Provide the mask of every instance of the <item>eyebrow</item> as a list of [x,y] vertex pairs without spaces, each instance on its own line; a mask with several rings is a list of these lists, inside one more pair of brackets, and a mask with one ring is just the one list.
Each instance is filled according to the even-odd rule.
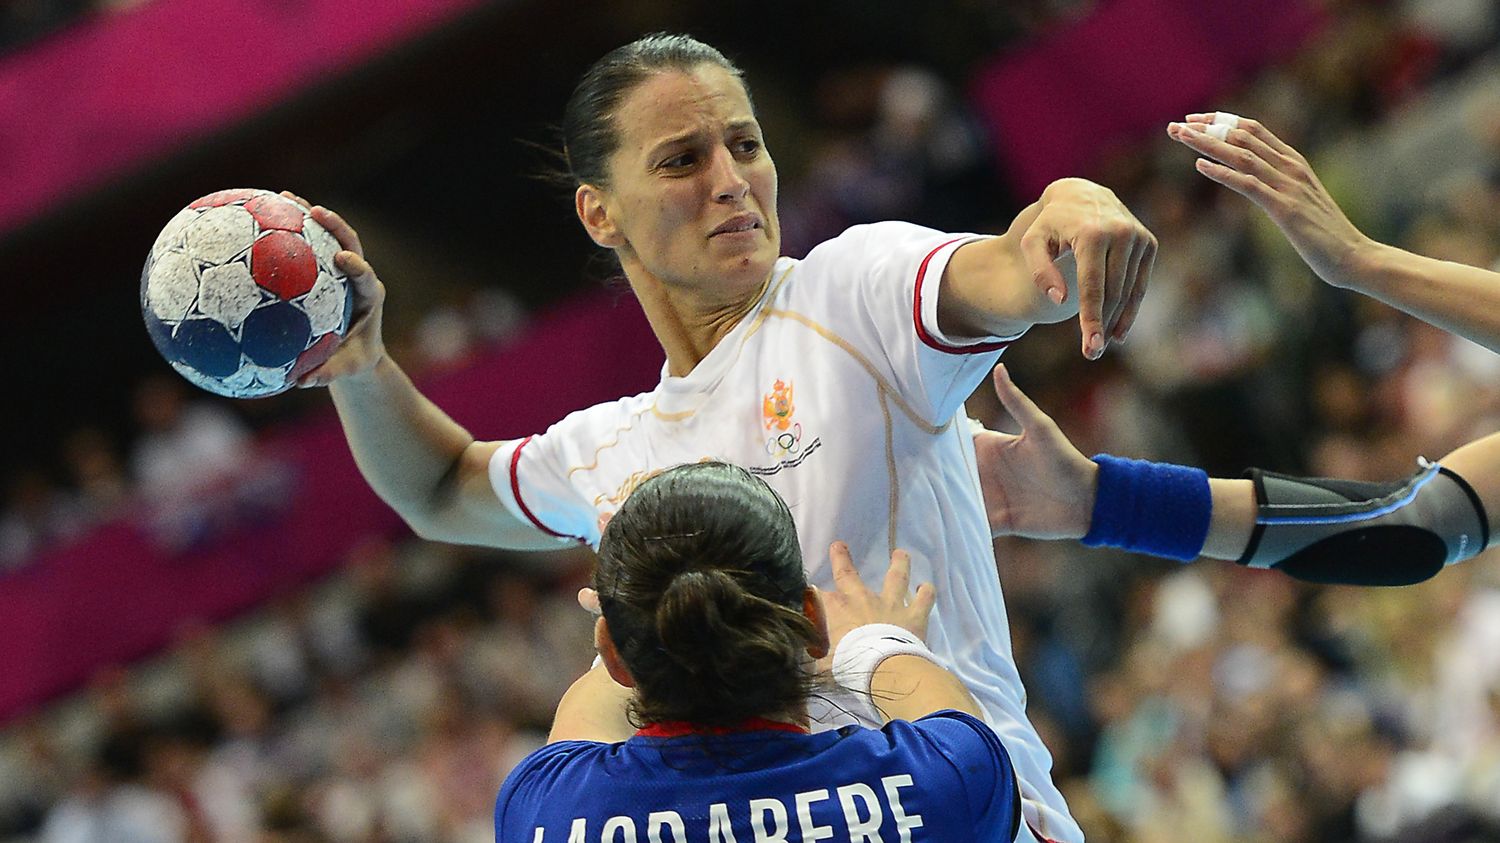
[[[660,141],[649,148],[647,158],[653,158],[667,148],[695,139],[702,134],[700,130],[694,129],[670,137]],[[752,118],[732,121],[725,127],[732,132],[748,129],[759,129],[758,122]]]

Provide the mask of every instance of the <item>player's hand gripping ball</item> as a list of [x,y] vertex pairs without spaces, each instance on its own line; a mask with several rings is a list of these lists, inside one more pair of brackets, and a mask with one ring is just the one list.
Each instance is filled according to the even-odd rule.
[[345,276],[333,263],[340,245],[298,203],[266,190],[237,189],[216,192],[193,202],[170,220],[154,243],[142,274],[141,303],[146,326],[157,348],[174,369],[197,386],[223,396],[245,398],[277,394],[294,386],[299,378],[328,359],[348,331],[353,303]]

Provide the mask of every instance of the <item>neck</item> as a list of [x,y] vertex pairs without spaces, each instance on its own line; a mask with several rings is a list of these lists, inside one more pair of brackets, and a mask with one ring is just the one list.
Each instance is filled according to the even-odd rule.
[[669,375],[680,377],[689,374],[750,311],[763,293],[770,280],[769,274],[753,287],[726,291],[696,289],[672,285],[637,267],[626,265],[626,275],[666,356]]

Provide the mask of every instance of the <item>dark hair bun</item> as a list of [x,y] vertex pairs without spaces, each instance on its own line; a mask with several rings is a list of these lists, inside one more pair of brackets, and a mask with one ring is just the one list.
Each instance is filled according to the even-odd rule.
[[746,700],[759,700],[768,705],[786,697],[796,698],[806,678],[801,664],[813,635],[812,624],[797,610],[749,593],[732,574],[720,569],[694,569],[677,575],[665,590],[658,605],[655,620],[657,638],[668,659],[697,683],[696,692],[718,698],[713,704],[737,711]]
[[636,683],[635,712],[647,722],[684,721],[709,725],[732,725],[752,716],[788,716],[800,712],[816,682],[805,666],[809,647],[822,640],[818,630],[803,613],[803,595],[807,585],[793,519],[784,502],[762,480],[735,466],[706,461],[670,469],[639,485],[603,531],[595,579],[609,631]]

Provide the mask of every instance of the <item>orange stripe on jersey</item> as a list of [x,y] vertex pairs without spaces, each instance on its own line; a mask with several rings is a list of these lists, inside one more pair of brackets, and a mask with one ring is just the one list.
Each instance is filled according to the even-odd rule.
[[598,467],[600,455],[603,451],[618,444],[623,434],[631,429],[648,410],[654,412],[655,407],[654,402],[650,407],[642,409],[633,414],[628,422],[614,431],[614,437],[611,441],[598,445],[592,457],[592,462],[586,465],[580,465],[569,468],[566,477],[571,478],[573,474],[579,471],[588,471]]
[[1010,345],[1013,340],[977,343],[972,345],[956,346],[943,343],[929,333],[922,320],[922,292],[929,264],[935,255],[943,249],[966,238],[958,237],[945,242],[935,248],[924,257],[917,271],[913,301],[913,315],[916,332],[920,340],[926,345],[938,351],[950,354],[975,354],[991,352],[1004,349]]
[[880,373],[870,361],[848,341],[835,332],[801,313],[789,310],[772,310],[769,315],[789,319],[797,322],[811,329],[820,336],[839,347],[859,363],[876,382],[878,388],[889,396],[899,409],[922,431],[931,434],[942,433],[951,423],[951,419],[936,427],[920,415]]

